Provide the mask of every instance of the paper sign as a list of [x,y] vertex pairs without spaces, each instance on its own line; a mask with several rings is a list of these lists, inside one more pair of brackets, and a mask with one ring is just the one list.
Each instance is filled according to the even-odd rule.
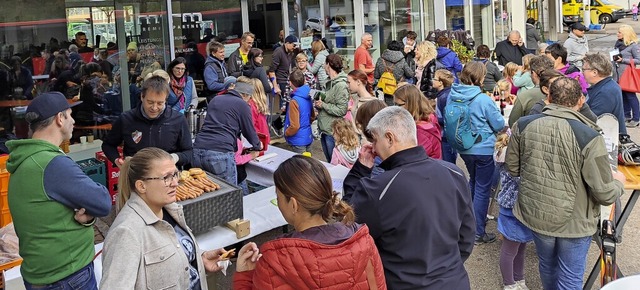
[[610,61],[614,61],[614,56],[618,55],[620,54],[619,49],[617,49],[617,48],[609,52],[610,57]]
[[311,37],[304,37],[300,38],[300,41],[301,49],[311,49],[311,46],[313,39],[312,35]]
[[225,58],[228,58],[230,55],[231,54],[240,47],[240,43],[227,43],[229,44],[224,44],[225,56]]

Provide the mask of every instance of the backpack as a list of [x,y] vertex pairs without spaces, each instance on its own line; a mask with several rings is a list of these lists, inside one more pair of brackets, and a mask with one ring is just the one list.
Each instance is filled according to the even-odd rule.
[[475,131],[475,129],[471,122],[470,105],[481,93],[479,93],[475,96],[467,101],[455,101],[450,99],[446,105],[444,111],[444,135],[449,144],[455,149],[459,151],[468,150],[474,145],[482,141],[486,137]]
[[393,74],[393,72],[394,66],[392,65],[390,70],[386,65],[386,61],[382,60],[385,67],[385,71],[381,76],[376,87],[382,90],[384,94],[393,95],[395,92],[397,88],[397,82]]

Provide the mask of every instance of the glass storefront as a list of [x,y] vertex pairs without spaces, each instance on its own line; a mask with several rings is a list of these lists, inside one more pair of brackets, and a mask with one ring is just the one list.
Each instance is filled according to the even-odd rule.
[[[497,41],[500,41],[500,30],[505,29],[502,27],[509,27],[509,15],[505,9],[505,14],[498,14],[499,6],[490,0],[446,0],[446,20],[448,18],[447,29],[452,30],[469,30],[474,38],[476,46],[483,44],[493,47]],[[494,33],[494,29],[499,30]],[[508,1],[502,0],[506,3]]]

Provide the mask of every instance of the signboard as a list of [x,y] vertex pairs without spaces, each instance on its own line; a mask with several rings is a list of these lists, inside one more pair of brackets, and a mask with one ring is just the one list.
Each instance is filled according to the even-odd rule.
[[300,38],[300,41],[301,49],[311,49],[311,45],[313,41],[313,37],[311,36],[309,37],[304,37]]

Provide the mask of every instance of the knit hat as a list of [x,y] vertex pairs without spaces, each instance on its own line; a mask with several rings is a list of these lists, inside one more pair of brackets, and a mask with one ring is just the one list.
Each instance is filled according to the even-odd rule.
[[138,46],[137,48],[137,43],[135,42],[130,42],[127,47],[127,50],[136,50],[137,52]]

